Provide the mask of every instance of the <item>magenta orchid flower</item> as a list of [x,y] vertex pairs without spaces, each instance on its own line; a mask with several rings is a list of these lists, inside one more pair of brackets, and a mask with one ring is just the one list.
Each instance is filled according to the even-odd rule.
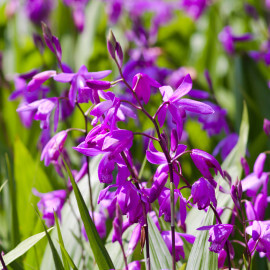
[[78,92],[82,89],[86,87],[86,81],[91,79],[94,80],[98,80],[103,78],[109,75],[112,71],[108,70],[97,72],[88,72],[87,68],[83,64],[77,73],[61,73],[54,76],[54,80],[64,83],[70,83],[71,85],[69,92],[69,99],[72,105],[74,106],[77,99]]
[[16,111],[20,113],[21,112],[26,112],[24,111],[32,112],[34,116],[34,120],[40,120],[40,128],[45,129],[49,128],[50,122],[50,116],[53,110],[55,109],[54,118],[54,131],[58,130],[57,129],[59,116],[59,99],[57,98],[47,98],[45,99],[40,99],[28,104],[24,104],[19,107]]
[[201,178],[193,184],[191,190],[191,196],[193,199],[193,203],[196,204],[196,202],[199,210],[205,209],[208,205],[209,207],[210,203],[211,201],[216,208],[217,204],[217,201],[215,197],[215,190],[213,186],[206,180],[203,178]]
[[[176,261],[179,261],[180,259],[180,255],[183,259],[185,258],[184,247],[184,243],[182,239],[180,238],[182,237],[188,242],[192,244],[193,244],[195,240],[195,236],[187,234],[175,232],[175,251]],[[172,254],[172,242],[171,231],[164,231],[160,233],[162,234],[161,235],[171,254]]]
[[218,253],[222,250],[228,238],[232,232],[233,230],[233,225],[229,224],[218,224],[216,225],[204,226],[197,229],[198,230],[209,230],[209,240],[207,241],[211,242],[211,246],[210,246],[209,250],[213,252]]
[[238,36],[234,35],[230,26],[226,26],[218,36],[220,41],[223,45],[224,48],[227,53],[231,55],[234,54],[235,50],[235,42],[238,42],[249,41],[253,38],[251,34],[247,33],[241,36]]
[[139,73],[135,75],[133,79],[133,91],[135,91],[135,92],[140,99],[144,99],[143,100],[146,105],[149,101],[151,93],[151,86],[156,88],[160,87],[160,84],[156,81],[148,76],[148,75],[140,73]]
[[45,160],[44,161],[45,166],[47,166],[51,163],[57,163],[60,155],[62,153],[64,144],[67,137],[67,130],[66,132],[65,130],[58,133],[53,137],[50,140],[46,145],[43,150],[41,156],[41,160]]
[[53,226],[54,224],[54,212],[56,213],[60,220],[61,220],[61,210],[65,201],[66,197],[66,191],[64,190],[56,190],[51,192],[45,193],[41,193],[39,192],[35,189],[33,189],[33,194],[36,196],[40,197],[40,200],[37,205],[38,205],[39,210],[41,211],[43,215],[43,219],[45,219],[47,227],[48,226]]
[[159,88],[163,98],[163,103],[158,110],[158,120],[161,126],[164,124],[166,116],[167,111],[169,111],[171,115],[174,122],[176,123],[179,138],[180,140],[183,128],[183,123],[186,116],[186,111],[188,111],[199,114],[211,114],[215,111],[208,105],[204,103],[197,101],[189,99],[183,98],[182,97],[188,94],[192,88],[192,81],[190,75],[186,75],[181,84],[175,91],[169,86],[163,86]]
[[265,153],[261,153],[257,158],[254,164],[253,172],[248,175],[241,181],[242,185],[243,191],[246,191],[247,196],[255,196],[262,185],[266,189],[266,187],[269,178],[268,173],[264,172],[263,169],[266,158],[266,154]]

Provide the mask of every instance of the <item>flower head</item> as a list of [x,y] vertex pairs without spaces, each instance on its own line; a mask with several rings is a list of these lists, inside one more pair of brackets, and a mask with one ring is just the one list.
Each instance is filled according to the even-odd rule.
[[67,131],[62,131],[58,133],[53,137],[50,140],[46,145],[43,150],[41,156],[41,160],[45,159],[44,160],[45,167],[46,166],[47,166],[51,163],[57,162],[60,155],[63,149],[64,144],[67,137]]
[[248,41],[252,39],[252,35],[248,33],[245,34],[241,36],[238,36],[234,35],[230,26],[226,26],[218,36],[220,41],[223,45],[224,48],[227,53],[232,55],[235,51],[235,45],[234,47],[235,42],[239,42]]
[[149,101],[151,93],[151,86],[158,88],[160,85],[158,82],[151,78],[147,75],[145,74],[139,73],[135,75],[133,79],[133,89],[139,98],[140,98],[141,100],[142,98],[146,105]]
[[[188,242],[192,244],[193,244],[195,240],[195,236],[187,234],[175,232],[175,251],[176,261],[179,261],[180,259],[180,255],[183,259],[185,258],[184,247],[184,243],[182,239],[180,238],[182,237]],[[161,235],[171,254],[172,254],[172,244],[171,231],[164,231],[160,233],[162,234]]]
[[40,99],[28,104],[22,104],[16,111],[20,113],[23,112],[32,112],[33,116],[35,120],[40,120],[40,128],[45,129],[49,128],[50,120],[50,116],[53,110],[55,109],[54,118],[54,131],[58,130],[57,129],[58,122],[59,116],[59,102],[58,98],[47,98],[45,99]]
[[69,92],[69,99],[72,105],[74,106],[76,101],[80,98],[80,91],[86,87],[86,81],[89,80],[96,80],[101,79],[109,75],[112,72],[109,70],[97,72],[88,72],[86,66],[81,66],[81,67],[77,73],[61,73],[54,76],[54,80],[64,83],[70,83],[71,85]]
[[214,188],[208,181],[203,178],[201,178],[193,184],[191,190],[191,195],[193,199],[193,203],[196,204],[197,202],[198,208],[199,210],[204,209],[208,206],[210,205],[210,203],[211,201],[216,208],[217,204],[217,201],[215,197],[215,192]]
[[34,195],[40,197],[41,200],[38,202],[38,206],[39,210],[43,213],[43,217],[46,221],[46,225],[49,226],[53,226],[54,224],[54,213],[55,211],[61,221],[61,210],[65,201],[66,197],[66,191],[64,190],[58,190],[46,193],[41,193],[34,189],[33,190]]
[[212,243],[209,249],[211,251],[218,253],[222,250],[230,234],[232,233],[233,229],[233,225],[229,224],[216,224],[218,225],[204,226],[197,229],[198,230],[209,230],[209,240],[207,241],[212,242]]

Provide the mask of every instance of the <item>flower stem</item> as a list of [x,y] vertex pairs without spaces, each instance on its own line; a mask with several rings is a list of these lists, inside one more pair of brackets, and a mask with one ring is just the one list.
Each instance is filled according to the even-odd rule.
[[[228,239],[225,244],[225,247],[228,259],[228,266],[229,270],[231,270],[231,266],[230,255],[229,250]],[[220,225],[221,223],[222,225],[222,222],[215,208],[210,204],[211,209],[213,210],[214,214],[216,217]]]
[[3,269],[3,270],[7,270],[7,266],[6,266],[2,256],[2,252],[0,252],[0,259]]
[[173,177],[171,175],[170,186],[170,199],[171,217],[171,228],[172,246],[172,264],[173,270],[177,269],[176,268],[175,253],[175,224],[174,219],[175,215],[174,198],[174,184],[172,180]]
[[128,270],[128,266],[127,259],[124,249],[123,245],[124,244],[120,243],[121,249],[123,254],[125,266],[125,270]]

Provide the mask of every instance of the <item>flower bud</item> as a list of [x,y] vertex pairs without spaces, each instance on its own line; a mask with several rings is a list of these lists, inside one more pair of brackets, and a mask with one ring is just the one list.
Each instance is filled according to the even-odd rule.
[[267,136],[270,136],[270,121],[268,119],[264,119],[263,128],[264,131]]
[[238,197],[238,193],[237,189],[235,185],[232,185],[231,190],[231,196],[235,205],[238,209],[242,209],[241,208]]
[[113,59],[115,59],[116,43],[117,43],[114,35],[111,29],[109,32],[109,34],[107,40],[107,47],[110,54]]
[[123,59],[123,52],[120,44],[118,43],[120,42],[116,42],[116,52],[117,60],[120,66],[121,67],[122,67]]
[[176,151],[178,144],[178,137],[176,129],[172,129],[171,134],[171,151],[174,152]]

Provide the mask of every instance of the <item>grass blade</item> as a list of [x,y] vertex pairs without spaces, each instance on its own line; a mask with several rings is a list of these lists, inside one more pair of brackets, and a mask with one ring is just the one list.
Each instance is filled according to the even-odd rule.
[[94,224],[90,216],[86,205],[79,189],[74,179],[69,167],[67,165],[64,159],[63,160],[71,182],[76,199],[82,220],[84,224],[87,236],[96,261],[100,269],[110,269],[114,268],[112,261],[108,253],[101,240]]
[[43,220],[42,219],[39,214],[37,210],[36,211],[40,219],[43,226],[49,243],[53,256],[55,266],[57,270],[65,270],[61,260],[57,251],[54,245],[48,232]]
[[65,258],[65,259],[72,268],[74,270],[78,270],[78,269],[74,263],[72,259],[69,255],[65,248],[62,244],[63,243],[59,243],[61,250],[63,258],[64,256]]
[[[32,247],[42,239],[46,234],[46,232],[42,232],[28,238],[23,241],[12,250],[3,256],[4,261],[6,265],[8,265],[24,254]],[[47,230],[50,231],[54,228],[51,228]],[[1,264],[0,262],[0,266],[2,266]]]
[[[58,218],[55,212],[54,211],[55,224],[56,224],[58,236],[59,244],[62,245],[64,250],[65,250],[65,248],[61,232],[59,224]],[[70,268],[69,269],[69,264],[63,251],[61,247],[62,260],[63,260],[65,270],[69,270]]]

